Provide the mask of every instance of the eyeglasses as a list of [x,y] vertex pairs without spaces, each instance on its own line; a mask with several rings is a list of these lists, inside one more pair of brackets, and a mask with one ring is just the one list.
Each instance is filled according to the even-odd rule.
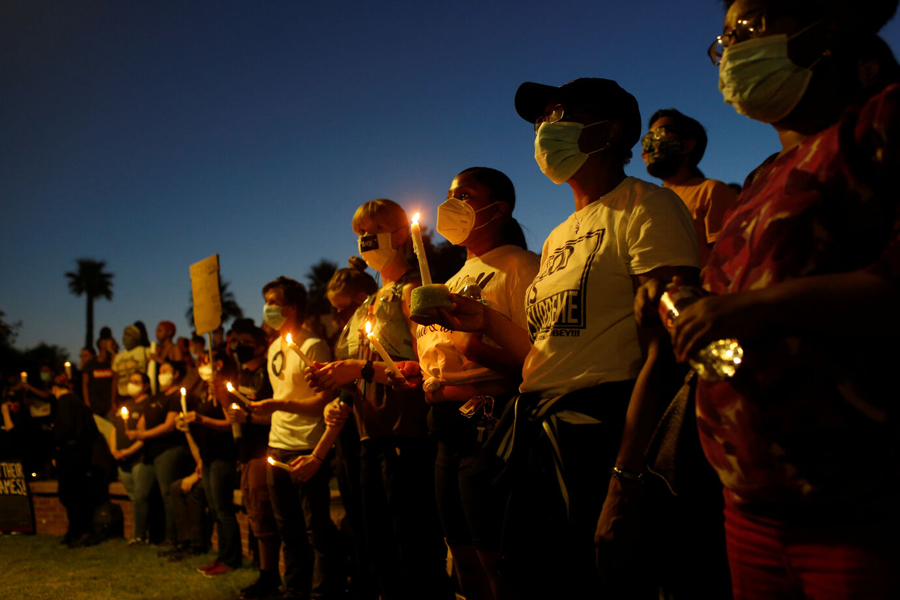
[[750,11],[738,19],[734,28],[717,37],[708,50],[708,55],[715,66],[720,65],[725,48],[735,43],[746,41],[766,31],[766,24],[767,18],[774,18],[771,11],[767,14],[763,8]]
[[662,126],[649,131],[641,140],[642,150],[645,152],[649,152],[653,150],[653,143],[672,136],[677,137],[677,132],[670,128]]
[[[562,121],[576,121],[580,119],[573,114],[586,111],[580,110],[573,107],[568,109],[561,104],[555,106],[546,114],[537,118],[534,123],[534,130],[536,134],[543,123],[554,123]],[[605,122],[607,121],[597,121],[593,123],[586,123],[585,127]]]

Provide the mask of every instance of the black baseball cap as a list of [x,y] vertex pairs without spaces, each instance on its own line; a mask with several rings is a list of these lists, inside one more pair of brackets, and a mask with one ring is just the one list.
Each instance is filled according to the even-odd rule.
[[638,104],[635,98],[614,81],[600,78],[579,78],[558,87],[530,82],[526,82],[520,85],[516,93],[515,100],[516,111],[524,120],[533,123],[544,114],[545,109],[550,102],[581,107],[588,109],[602,119],[614,119],[622,122],[623,132],[623,143],[627,144],[627,149],[632,147],[641,139],[642,123]]

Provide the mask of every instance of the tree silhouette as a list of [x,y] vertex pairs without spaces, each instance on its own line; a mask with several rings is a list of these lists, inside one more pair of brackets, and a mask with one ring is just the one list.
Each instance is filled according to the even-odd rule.
[[104,271],[105,261],[83,258],[77,260],[78,269],[74,272],[68,272],[64,274],[69,280],[68,285],[71,293],[77,296],[85,295],[87,299],[86,328],[85,347],[93,347],[94,323],[94,299],[103,297],[110,301],[113,297],[112,284],[113,274]]
[[326,296],[327,286],[338,267],[337,263],[322,258],[318,263],[313,264],[308,272],[305,276],[308,282],[308,290],[307,313],[311,315],[327,314],[331,308]]
[[[233,292],[228,289],[230,282],[223,282],[220,278],[219,285],[219,291],[222,310],[222,314],[221,323],[223,327],[230,320],[243,318],[244,314],[242,309],[237,303]],[[192,329],[195,327],[193,309],[193,291],[191,291],[189,297],[189,306],[185,314],[185,316],[189,323]]]

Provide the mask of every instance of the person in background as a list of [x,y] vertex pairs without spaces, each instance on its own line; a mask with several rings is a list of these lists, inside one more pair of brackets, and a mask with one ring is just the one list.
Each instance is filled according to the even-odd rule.
[[182,413],[176,419],[176,429],[184,434],[194,460],[195,467],[192,473],[172,483],[170,491],[174,509],[178,542],[174,548],[159,552],[158,555],[167,557],[169,562],[179,562],[189,557],[207,554],[211,532],[211,526],[207,511],[208,507],[204,486],[200,485],[202,474],[202,461],[198,445],[194,440]]
[[[307,300],[306,289],[298,282],[284,276],[263,286],[262,294],[265,300],[264,322],[280,333],[268,350],[268,371],[273,397],[252,402],[250,408],[255,416],[272,415],[267,454],[279,462],[290,463],[303,456],[310,456],[325,429],[322,413],[332,393],[315,393],[304,379],[303,368],[298,355],[288,347],[285,336],[290,333],[295,344],[314,361],[327,362],[331,356],[326,343],[311,336],[302,329]],[[330,516],[329,468],[321,468],[315,476],[305,481],[293,480],[285,470],[269,465],[267,473],[270,496],[285,556],[284,586],[286,598],[336,597],[344,587],[337,559],[336,531]],[[311,457],[322,462],[325,457]]]
[[[126,431],[136,429],[149,396],[145,393],[136,398],[126,397],[123,401],[119,412],[112,417],[113,428],[107,432],[107,442],[111,453],[117,464],[118,479],[123,485],[130,499],[135,503],[135,470],[140,470],[142,463],[142,450],[145,442],[133,440],[127,436]],[[143,539],[145,532],[142,531],[140,535],[134,534],[132,539]],[[135,504],[135,515],[138,515]],[[123,414],[122,409],[128,412]]]
[[[248,412],[245,407],[234,409],[235,399],[231,399],[226,411],[229,421],[237,423],[241,426],[242,435],[238,443],[238,459],[241,464],[241,477],[240,486],[249,524],[257,543],[260,574],[258,580],[241,590],[241,599],[246,600],[265,597],[275,593],[281,584],[278,564],[280,543],[267,482],[267,454],[271,415],[259,415],[254,412]],[[241,369],[233,384],[238,392],[252,401],[270,398],[273,394],[266,367],[269,342],[264,331],[254,325],[252,319],[237,319],[232,326],[232,355]]]
[[113,338],[111,330],[108,326],[104,326],[100,330],[97,343],[98,349],[98,356],[102,359],[111,361],[112,359],[119,350],[119,346],[115,339]]
[[92,349],[86,348],[81,351],[86,359],[81,366],[82,375],[81,380],[81,388],[85,404],[90,408],[93,414],[105,419],[111,418],[112,409],[113,375],[111,360],[113,356],[105,349],[108,343],[104,340],[98,340],[98,345],[101,349],[100,355],[95,354]]
[[212,563],[198,568],[199,572],[208,577],[215,577],[242,567],[242,553],[240,533],[234,506],[233,494],[236,487],[237,459],[237,449],[231,425],[225,414],[225,408],[233,403],[225,384],[238,378],[236,366],[225,352],[219,351],[214,355],[215,371],[213,382],[204,401],[197,404],[184,415],[184,422],[190,427],[191,435],[197,442],[202,465],[202,482],[211,513],[216,523],[218,535],[217,557]]
[[140,345],[141,335],[140,329],[133,324],[125,328],[123,335],[123,344],[125,349],[115,355],[111,367],[117,383],[113,390],[112,408],[118,410],[123,400],[128,397],[128,385],[132,374],[137,373],[146,374],[149,357],[149,349],[145,346]]
[[65,373],[53,374],[50,386],[54,399],[52,439],[56,466],[59,499],[65,508],[68,521],[67,531],[62,541],[71,548],[93,545],[99,542],[93,532],[93,519],[95,507],[107,496],[106,481],[94,471],[91,461],[93,442],[98,434],[91,412],[71,390],[71,383]]
[[183,362],[183,358],[181,348],[173,341],[176,333],[176,328],[175,324],[169,321],[161,321],[156,328],[157,347],[156,352],[149,355],[150,360],[154,361],[160,365],[165,362]]
[[[722,34],[713,41],[708,54],[719,70],[719,90],[738,112],[773,127],[783,147],[748,176],[740,197],[721,230],[705,272],[704,286],[711,294],[689,306],[675,319],[672,337],[676,358],[684,361],[717,339],[738,339],[743,349],[743,361],[732,379],[720,382],[698,381],[696,397],[698,428],[704,452],[725,487],[725,531],[735,599],[743,600],[794,598],[898,598],[898,463],[895,390],[896,384],[900,247],[896,177],[900,163],[900,67],[878,32],[897,10],[897,0],[854,2],[847,0],[807,1],[737,0],[727,4]],[[645,295],[656,300],[663,286],[655,285]],[[656,312],[651,301],[645,314]]]
[[664,186],[675,191],[687,206],[693,218],[701,254],[701,266],[705,266],[712,246],[715,242],[722,226],[724,214],[734,203],[736,196],[726,183],[706,177],[698,166],[704,155],[707,144],[707,134],[702,124],[674,109],[662,109],[656,111],[649,120],[649,132],[642,138],[642,156],[649,174],[662,180]]
[[[430,404],[429,423],[439,439],[435,478],[439,512],[462,592],[469,600],[504,597],[499,571],[501,526],[505,499],[491,483],[494,474],[481,471],[477,462],[481,453],[485,426],[490,427],[492,414],[500,415],[506,402],[514,395],[521,380],[521,365],[488,338],[432,325],[419,325],[417,332],[419,363],[401,363],[405,374],[421,374],[417,381],[424,386],[426,401]],[[451,291],[473,297],[525,329],[525,292],[538,272],[540,257],[528,250],[522,229],[512,214],[515,206],[515,189],[508,177],[499,171],[481,166],[463,170],[451,183],[446,202],[437,207],[437,232],[454,244],[467,248],[467,260],[463,268],[446,282]],[[477,397],[486,400],[475,417],[462,416],[460,409]]]
[[[410,259],[412,247],[409,220],[403,208],[391,200],[379,199],[362,204],[353,216],[352,227],[357,236],[361,256],[381,277],[382,287],[359,307],[352,320],[348,338],[352,358],[317,365],[306,373],[317,390],[356,389],[356,396],[352,407],[361,441],[361,487],[368,549],[382,597],[388,600],[418,596],[436,599],[452,597],[446,570],[446,547],[443,542],[434,494],[433,474],[436,452],[436,442],[429,437],[426,418],[427,408],[421,389],[390,387],[384,363],[366,339],[365,326],[367,320],[393,360],[416,360],[414,325],[409,319],[409,306],[412,290],[422,284],[420,276]],[[334,401],[325,417],[335,421],[350,412],[346,405]]]

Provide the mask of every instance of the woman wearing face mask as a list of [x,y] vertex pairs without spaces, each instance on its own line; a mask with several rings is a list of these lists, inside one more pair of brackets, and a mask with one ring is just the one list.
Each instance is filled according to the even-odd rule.
[[[499,416],[505,403],[516,391],[521,380],[521,364],[482,335],[449,330],[443,326],[418,326],[417,337],[419,363],[401,363],[401,369],[413,380],[420,370],[430,408],[429,421],[438,438],[438,454],[435,469],[435,483],[441,521],[463,594],[470,599],[502,597],[498,571],[502,503],[488,477],[482,476],[476,463],[490,413]],[[467,260],[463,268],[446,282],[450,291],[478,299],[520,327],[525,328],[525,291],[538,272],[540,257],[528,250],[522,230],[512,214],[515,204],[515,192],[512,182],[500,171],[477,166],[461,172],[452,182],[445,202],[438,207],[437,231],[452,243],[467,248]],[[460,413],[460,407],[480,395],[492,397],[474,416],[467,418]]]
[[[413,323],[408,318],[411,291],[422,283],[418,271],[410,262],[411,244],[408,219],[404,210],[393,201],[381,199],[365,203],[356,212],[352,221],[353,231],[358,235],[361,256],[381,277],[382,287],[368,298],[357,310],[347,337],[352,358],[321,365],[308,375],[311,385],[330,390],[347,387],[356,391],[353,410],[362,445],[360,482],[366,526],[365,537],[382,596],[386,599],[416,595],[431,598],[453,598],[444,569],[446,551],[441,537],[430,474],[433,470],[435,450],[427,436],[426,405],[421,391],[413,389],[395,389],[388,386],[386,367],[365,338],[365,322],[371,323],[373,331],[394,360],[416,360]],[[336,401],[326,409],[326,423],[332,423],[349,410]]]
[[142,332],[136,325],[131,325],[125,328],[123,335],[123,341],[124,349],[113,357],[112,368],[117,382],[113,389],[113,408],[119,411],[122,400],[127,397],[127,387],[130,377],[134,373],[146,373],[149,359],[149,348],[140,344]]
[[[451,330],[479,332],[499,345],[522,366],[520,393],[505,413],[515,432],[506,428],[506,418],[490,440],[505,459],[512,484],[505,520],[502,552],[509,557],[508,581],[523,598],[574,597],[601,592],[612,597],[655,597],[646,566],[634,559],[643,469],[642,454],[653,428],[653,398],[659,337],[635,327],[633,307],[635,289],[650,279],[669,279],[675,274],[697,279],[699,256],[692,220],[683,203],[673,192],[625,175],[624,169],[640,136],[641,120],[636,100],[614,81],[584,77],[558,87],[526,82],[519,87],[515,102],[517,113],[535,127],[535,158],[542,172],[555,184],[567,183],[573,191],[575,212],[552,232],[543,247],[539,272],[527,290],[524,303],[527,329],[490,307],[459,295],[450,295],[457,307],[443,313],[442,324]],[[607,582],[600,581],[594,564],[598,557]]]
[[166,537],[171,544],[177,543],[177,534],[171,494],[171,483],[189,474],[192,470],[190,453],[184,435],[174,429],[176,417],[182,410],[180,388],[186,370],[183,362],[166,362],[160,368],[159,378],[162,391],[149,399],[136,428],[126,431],[127,438],[144,442],[142,461],[143,465],[139,476],[135,476],[135,513],[138,505],[148,502],[154,482],[158,482],[165,510]]
[[[148,544],[149,500],[155,480],[155,473],[150,465],[146,465],[140,452],[144,443],[136,441],[127,434],[136,429],[148,404],[150,384],[147,375],[143,373],[133,373],[129,378],[126,388],[127,396],[120,406],[128,409],[127,418],[122,418],[121,407],[116,419],[121,421],[121,435],[110,441],[111,450],[121,448],[123,452],[113,452],[114,457],[122,463],[128,459],[132,460],[130,469],[120,468],[120,478],[134,504],[134,526],[132,538],[128,540],[128,545]],[[118,432],[119,425],[117,421],[116,427]]]
[[676,356],[683,361],[714,340],[737,337],[744,350],[743,364],[730,382],[698,382],[696,398],[699,432],[704,451],[725,487],[726,534],[735,598],[895,598],[900,596],[897,581],[897,438],[890,390],[895,388],[899,256],[896,183],[900,137],[900,89],[897,63],[877,33],[895,12],[898,2],[785,2],[740,0],[728,3],[723,32],[710,49],[724,99],[740,113],[774,126],[783,147],[747,177],[740,199],[727,216],[706,270],[704,287],[714,294],[691,305],[675,320],[673,339]]

